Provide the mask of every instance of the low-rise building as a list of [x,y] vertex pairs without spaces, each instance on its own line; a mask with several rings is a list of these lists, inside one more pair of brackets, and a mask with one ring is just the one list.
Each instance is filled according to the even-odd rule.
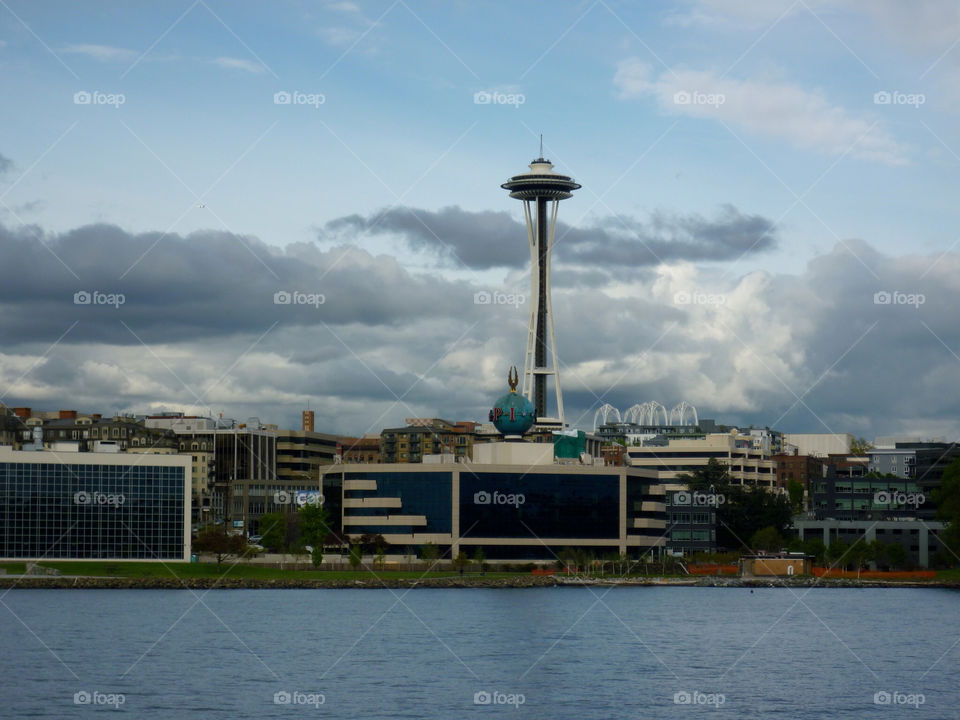
[[932,557],[943,547],[938,537],[945,527],[943,523],[918,519],[888,520],[864,520],[818,519],[813,516],[795,517],[793,525],[801,540],[821,539],[828,548],[832,542],[839,540],[849,546],[856,542],[867,542],[878,541],[886,545],[895,543],[903,546],[910,564],[924,568],[929,567]]
[[809,455],[789,454],[781,454],[771,456],[776,464],[776,487],[786,489],[791,480],[799,482],[803,487],[806,494],[810,493],[810,484],[812,480],[822,477],[826,463],[825,459]]
[[342,463],[348,463],[381,464],[380,448],[381,444],[381,438],[379,434],[368,434],[361,437],[353,437],[345,436],[340,438],[342,453]]
[[555,561],[566,548],[582,549],[599,555],[622,554],[635,558],[645,554],[659,554],[666,546],[665,495],[652,470],[551,464],[519,465],[459,463],[442,464],[333,465],[322,469],[324,496],[339,488],[342,494],[342,519],[344,534],[355,539],[367,534],[381,534],[390,545],[407,550],[434,542],[446,559],[463,552],[471,556],[481,547],[487,559]]
[[752,488],[773,489],[776,485],[776,464],[769,454],[755,447],[751,436],[744,436],[734,431],[730,433],[714,433],[694,438],[671,438],[663,445],[630,446],[626,448],[626,462],[628,466],[657,470],[663,480],[672,480],[706,466],[711,459],[715,459],[727,467],[732,483]]
[[783,433],[784,452],[788,454],[795,452],[801,455],[809,455],[819,457],[825,457],[832,454],[850,454],[855,437],[849,433]]
[[472,458],[473,454],[474,437],[478,430],[478,423],[466,421],[452,422],[435,418],[408,418],[406,427],[384,429],[381,433],[381,443],[380,454],[383,463],[394,464],[421,463],[425,455],[449,453],[459,457]]
[[189,560],[191,527],[190,499],[191,485],[189,458],[177,455],[159,455],[137,458],[121,453],[76,452],[67,456],[47,451],[20,451],[0,446],[0,558],[22,560],[139,560],[152,561]]

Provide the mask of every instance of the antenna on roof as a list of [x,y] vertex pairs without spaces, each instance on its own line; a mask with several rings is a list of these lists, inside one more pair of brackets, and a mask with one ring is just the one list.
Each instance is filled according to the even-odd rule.
[[540,137],[540,153],[538,157],[543,158],[543,135],[541,132]]

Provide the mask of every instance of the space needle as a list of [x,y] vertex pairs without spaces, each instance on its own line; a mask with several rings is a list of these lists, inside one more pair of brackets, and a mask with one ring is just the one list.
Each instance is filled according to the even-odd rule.
[[[500,186],[510,192],[510,197],[523,202],[531,260],[531,297],[536,297],[536,305],[531,302],[522,386],[522,394],[534,404],[537,426],[542,429],[563,429],[564,415],[550,291],[550,262],[555,235],[559,201],[572,197],[572,192],[582,187],[570,177],[554,172],[552,163],[544,158],[541,135],[540,156],[529,164],[529,171],[515,176]],[[552,375],[556,404],[556,416],[549,416],[547,406],[547,378]]]

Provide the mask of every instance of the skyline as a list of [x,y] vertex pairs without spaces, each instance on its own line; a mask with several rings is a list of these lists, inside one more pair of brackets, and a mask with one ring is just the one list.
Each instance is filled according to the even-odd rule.
[[[105,5],[95,10],[9,1],[0,11],[0,62],[6,96],[0,151],[0,338],[0,402],[154,413],[162,407],[244,418],[253,414],[293,428],[308,400],[325,432],[361,435],[415,416],[484,417],[510,365],[522,365],[529,282],[522,214],[498,186],[534,159],[542,131],[545,157],[584,186],[561,213],[552,285],[567,419],[587,429],[599,405],[690,401],[708,418],[798,431],[960,436],[947,388],[960,380],[960,330],[949,320],[959,261],[949,185],[960,165],[954,79],[960,67],[960,12],[948,3],[930,3],[912,16],[895,2],[727,3],[707,0],[644,6],[601,1],[554,8],[548,15],[529,5],[506,12],[495,5],[384,3],[279,4],[266,18],[253,4]],[[74,304],[78,291],[124,295],[118,307]],[[476,293],[502,293],[516,302],[475,304]],[[117,105],[75,102],[75,94],[96,92]],[[305,304],[275,304],[283,292],[305,294]]]

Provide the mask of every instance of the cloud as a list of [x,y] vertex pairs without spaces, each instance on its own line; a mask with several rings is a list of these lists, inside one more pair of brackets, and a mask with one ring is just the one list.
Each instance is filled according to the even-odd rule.
[[4,175],[11,170],[15,166],[12,160],[0,153],[0,176]]
[[228,57],[219,57],[212,60],[211,63],[225,69],[236,70],[240,70],[255,74],[259,74],[264,72],[264,68],[262,64],[244,59]]
[[[555,244],[555,263],[574,263],[579,268],[632,268],[680,259],[695,260],[736,260],[743,254],[763,251],[776,245],[776,230],[771,220],[755,215],[745,215],[728,204],[712,220],[693,214],[654,213],[646,222],[630,217],[606,217],[589,227],[575,228],[558,221]],[[529,264],[529,253],[524,242],[527,229],[507,213],[490,211],[470,212],[457,207],[449,207],[436,211],[395,207],[367,216],[351,215],[328,222],[322,230],[322,237],[334,239],[356,234],[399,235],[412,250],[436,252],[445,265],[482,270],[499,267],[521,268]]]
[[791,84],[762,80],[737,80],[720,76],[714,72],[686,70],[665,71],[656,77],[649,65],[637,58],[632,57],[619,62],[613,82],[623,100],[653,97],[663,112],[704,119],[713,119],[762,137],[785,140],[796,147],[838,156],[849,152],[852,156],[889,165],[904,165],[907,161],[907,150],[867,118],[854,116],[841,107],[830,103],[820,92],[810,92]]
[[359,6],[352,2],[344,1],[338,2],[331,2],[326,5],[326,9],[339,12],[355,14],[360,14],[361,12]]
[[136,51],[123,48],[93,44],[70,44],[61,49],[61,53],[83,55],[103,62],[116,61],[131,61],[137,58],[138,54]]
[[[317,410],[319,429],[356,434],[398,424],[413,415],[482,420],[492,398],[503,392],[506,367],[523,364],[529,297],[515,305],[474,303],[479,289],[517,291],[508,281],[499,289],[445,278],[443,272],[411,273],[394,255],[374,255],[358,246],[365,226],[346,218],[334,238],[271,249],[252,237],[207,231],[189,235],[133,234],[111,225],[88,225],[63,234],[0,227],[0,374],[4,402],[54,409],[65,405],[93,411],[151,412],[162,408],[217,412],[294,426],[308,398]],[[613,265],[622,246],[596,258],[604,226],[578,230],[554,277],[553,303],[568,422],[590,428],[596,408],[607,401],[622,409],[653,398],[671,407],[682,399],[694,403],[703,417],[797,431],[848,431],[866,435],[920,432],[952,436],[960,432],[949,388],[960,383],[960,336],[953,305],[960,288],[960,253],[885,255],[862,240],[850,240],[792,273],[752,272],[737,278],[711,262],[710,246],[723,256],[741,251],[740,224],[766,226],[727,207],[714,220],[664,214],[636,223],[650,234],[663,233],[692,258],[636,266],[630,256]],[[450,208],[444,233],[489,223],[473,230],[479,238],[499,221],[512,233],[507,219]],[[121,307],[73,304],[77,290],[125,293]],[[274,304],[274,292],[324,293],[326,302],[316,305]],[[524,290],[525,271],[507,267],[507,278]],[[76,281],[52,253],[81,277]]]
[[351,45],[361,36],[361,31],[357,29],[341,26],[330,26],[317,29],[318,36],[328,44],[339,47]]

